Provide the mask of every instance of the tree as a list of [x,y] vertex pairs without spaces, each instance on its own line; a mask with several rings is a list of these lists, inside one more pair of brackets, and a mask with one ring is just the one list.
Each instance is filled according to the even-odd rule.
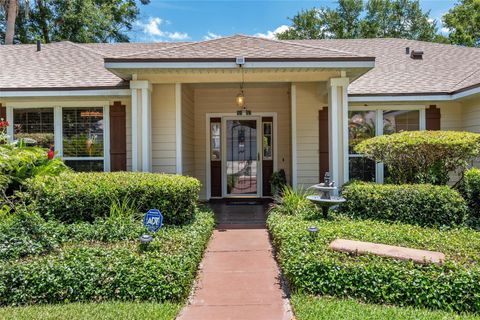
[[24,0],[23,3],[19,0],[0,0],[0,11],[2,11],[3,18],[6,18],[5,33],[5,44],[13,44],[13,40],[15,31],[16,20],[18,12],[19,7],[23,4],[23,8],[25,9],[25,15],[28,17],[30,5],[28,0]]
[[437,34],[436,21],[429,19],[429,12],[422,11],[418,0],[369,0],[364,6],[361,0],[339,0],[336,9],[327,8],[313,9],[302,11],[291,19],[292,25],[290,29],[278,35],[278,39],[311,39],[334,38],[340,39],[347,38],[368,38],[385,37],[402,38],[431,41],[444,41]]
[[449,40],[454,44],[467,46],[480,47],[480,0],[461,0],[457,4],[444,15],[442,20],[445,27],[449,29]]
[[[135,0],[35,0],[35,6],[30,7],[31,11],[29,17],[18,16],[16,23],[15,41],[22,43],[32,43],[38,40],[46,43],[67,40],[75,42],[123,42],[130,41],[127,32],[132,29],[134,23],[139,13],[139,9]],[[141,0],[140,4],[148,4],[151,0]],[[0,21],[0,40],[2,37],[2,25]],[[28,4],[20,3],[19,9]]]

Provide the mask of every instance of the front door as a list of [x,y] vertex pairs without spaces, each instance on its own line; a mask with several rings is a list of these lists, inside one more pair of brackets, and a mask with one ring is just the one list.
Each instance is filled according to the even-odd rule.
[[223,168],[222,177],[223,193],[224,197],[260,197],[262,192],[261,169],[261,159],[260,150],[262,134],[261,127],[261,118],[257,117],[251,117],[240,116],[236,117],[225,117],[222,119],[223,139],[224,137],[223,146],[224,145],[222,158]]

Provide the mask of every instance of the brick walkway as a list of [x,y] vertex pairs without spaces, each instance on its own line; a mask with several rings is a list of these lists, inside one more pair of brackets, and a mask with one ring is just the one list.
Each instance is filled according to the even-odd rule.
[[272,254],[272,250],[266,229],[237,229],[215,230],[204,257],[193,296],[188,304],[178,316],[177,320],[199,320],[203,319],[214,320],[290,320],[292,317],[289,304],[281,287],[278,268]]

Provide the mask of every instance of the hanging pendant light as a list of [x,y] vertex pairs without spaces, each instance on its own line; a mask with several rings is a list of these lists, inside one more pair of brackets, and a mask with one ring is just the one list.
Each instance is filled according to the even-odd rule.
[[238,108],[240,108],[240,110],[237,110],[237,115],[251,115],[251,111],[246,109],[245,102],[245,96],[243,88],[244,88],[244,77],[243,68],[244,67],[240,66],[241,70],[242,80],[240,87],[240,91],[236,96],[236,103]]

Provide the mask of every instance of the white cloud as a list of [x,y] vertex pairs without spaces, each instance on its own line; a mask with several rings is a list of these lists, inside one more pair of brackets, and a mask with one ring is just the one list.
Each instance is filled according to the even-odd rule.
[[450,29],[445,27],[442,27],[440,30],[442,34],[446,35],[450,33]]
[[189,39],[190,38],[187,33],[175,31],[175,32],[164,31],[159,27],[165,24],[169,25],[170,21],[162,19],[158,17],[152,17],[145,23],[138,20],[137,25],[141,27],[144,34],[149,37],[156,41],[160,41],[171,40],[176,41]]
[[211,40],[221,38],[222,36],[209,31],[203,38],[205,40]]
[[253,35],[255,36],[268,39],[276,39],[276,35],[279,33],[281,33],[287,31],[290,27],[286,25],[281,25],[274,30],[272,31],[270,30],[265,33],[257,33]]

